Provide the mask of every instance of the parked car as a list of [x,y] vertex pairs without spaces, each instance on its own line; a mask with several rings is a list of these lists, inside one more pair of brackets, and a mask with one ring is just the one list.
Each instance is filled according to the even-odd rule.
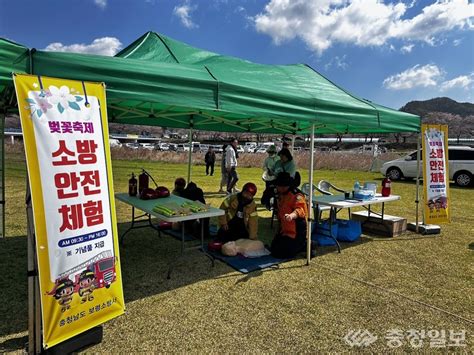
[[[474,169],[474,148],[459,146],[448,147],[449,175],[449,179],[454,181],[458,186],[468,186],[473,183]],[[417,170],[417,152],[415,151],[404,157],[384,163],[381,169],[381,173],[393,180],[416,178]],[[421,174],[422,167],[420,164],[420,176]]]
[[163,142],[162,143],[158,143],[155,147],[155,149],[162,151],[168,151],[170,150],[170,146],[169,143]]
[[113,138],[109,139],[109,143],[110,147],[121,147],[122,145],[118,139],[111,139]]
[[267,147],[263,146],[260,146],[256,148],[254,152],[257,153],[261,154],[265,154],[267,151]]
[[140,143],[142,149],[153,150],[155,149],[155,144],[153,143]]
[[177,144],[173,143],[168,143],[169,149],[167,150],[172,151],[177,151]]
[[130,149],[139,149],[141,147],[140,143],[126,143],[125,146],[126,147]]
[[224,153],[223,152],[223,145],[211,145],[213,148],[216,154]]
[[182,152],[189,151],[189,145],[185,144],[177,144],[176,151],[178,152]]
[[243,147],[244,151],[248,153],[253,153],[256,147],[257,147],[257,143],[251,142],[247,142]]

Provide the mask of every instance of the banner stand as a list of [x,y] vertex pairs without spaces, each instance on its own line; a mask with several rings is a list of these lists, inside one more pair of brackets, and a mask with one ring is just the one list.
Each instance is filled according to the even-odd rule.
[[422,211],[422,217],[423,221],[419,223],[419,197],[420,175],[420,147],[422,136],[422,132],[420,132],[417,141],[417,166],[416,189],[416,201],[415,199],[416,207],[416,221],[407,224],[407,229],[423,235],[430,234],[440,234],[441,230],[440,226],[431,224],[427,225],[425,224],[423,208]]
[[26,189],[26,195],[25,199],[27,212],[27,221],[28,269],[27,273],[28,279],[28,336],[27,351],[29,355],[44,354],[63,354],[77,352],[77,351],[102,342],[103,334],[103,326],[97,326],[74,337],[52,347],[46,350],[42,348],[41,335],[42,330],[41,325],[41,303],[36,252],[36,242],[34,232],[34,223],[29,182],[27,174]]

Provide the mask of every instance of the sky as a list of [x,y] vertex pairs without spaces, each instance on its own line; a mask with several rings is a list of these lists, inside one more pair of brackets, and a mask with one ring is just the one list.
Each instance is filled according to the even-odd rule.
[[107,55],[113,55],[149,30],[160,33],[199,48],[264,64],[308,64],[328,79],[355,95],[389,107],[398,109],[411,100],[425,100],[437,97],[449,97],[460,102],[474,102],[474,0],[421,1],[333,0],[72,0],[31,1],[19,0],[0,0],[0,36],[32,48],[55,51],[66,51]]

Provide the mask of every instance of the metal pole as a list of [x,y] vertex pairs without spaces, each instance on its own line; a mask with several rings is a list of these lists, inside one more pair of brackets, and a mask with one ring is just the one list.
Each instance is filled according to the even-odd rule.
[[39,354],[41,351],[41,323],[40,308],[38,276],[36,256],[36,251],[34,229],[34,223],[31,199],[31,194],[28,175],[26,185],[27,183],[25,202],[26,202],[27,222],[27,266],[28,288],[28,354]]
[[295,134],[292,135],[291,146],[291,153],[293,156],[294,152],[295,136]]
[[0,201],[1,207],[0,205],[1,211],[1,227],[0,234],[1,232],[0,239],[5,238],[5,144],[4,133],[6,114],[6,107],[4,111],[0,115],[0,121],[2,136],[0,137],[1,143],[1,152],[0,156],[1,162],[1,190]]
[[415,199],[416,207],[416,225],[415,230],[417,234],[419,231],[419,224],[418,226],[419,220],[419,195],[420,175],[420,144],[422,137],[422,132],[420,132],[418,137],[417,140],[417,167],[416,188],[416,201]]
[[313,209],[312,204],[313,206],[313,181],[314,159],[314,129],[315,125],[313,123],[311,130],[311,135],[310,160],[309,183],[309,193],[308,210],[309,214],[307,230],[307,265],[311,264],[310,263],[311,255],[311,231],[312,221],[314,217]]
[[193,130],[191,127],[189,130],[189,144],[188,163],[188,169],[187,182],[188,184],[191,180],[191,166],[192,162],[193,142],[192,136],[193,134]]

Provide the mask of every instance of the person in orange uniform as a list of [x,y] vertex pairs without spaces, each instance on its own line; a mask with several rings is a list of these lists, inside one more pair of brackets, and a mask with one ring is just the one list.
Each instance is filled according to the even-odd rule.
[[254,197],[257,192],[257,186],[250,182],[244,185],[241,192],[227,196],[221,205],[220,208],[225,211],[224,215],[219,217],[219,222],[220,228],[217,235],[217,240],[223,242],[234,241],[243,238],[257,239],[258,223],[258,216],[254,199]]
[[277,176],[276,183],[278,194],[278,218],[280,226],[279,232],[273,239],[271,247],[271,252],[274,257],[281,258],[294,258],[300,252],[304,250],[306,243],[307,223],[308,211],[306,201],[304,195],[299,190],[291,187],[293,183],[290,174],[286,172],[282,172]]

